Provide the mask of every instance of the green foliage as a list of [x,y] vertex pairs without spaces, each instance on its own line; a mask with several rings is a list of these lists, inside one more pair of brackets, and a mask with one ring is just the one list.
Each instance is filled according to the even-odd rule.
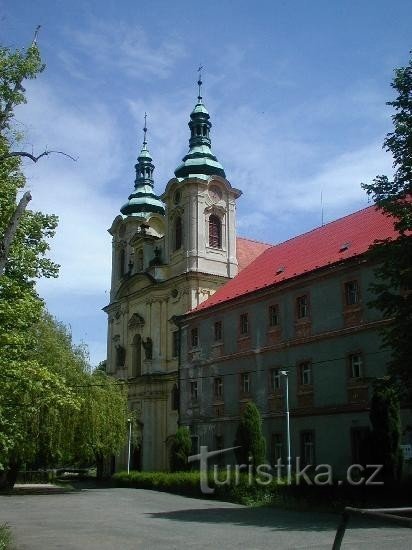
[[170,468],[172,472],[184,471],[188,469],[188,457],[190,453],[191,449],[191,441],[189,429],[186,427],[179,427],[175,435],[171,446],[170,457]]
[[18,105],[26,102],[22,81],[26,79],[33,79],[44,69],[37,46],[34,44],[25,51],[13,51],[8,48],[0,47],[0,128],[9,127],[10,122],[13,117],[13,108]]
[[127,388],[104,373],[96,370],[84,378],[85,385],[82,389],[82,399],[79,416],[75,431],[75,447],[77,459],[84,462],[101,462],[104,457],[109,457],[119,452],[125,443],[127,432],[127,421],[129,414],[127,408]]
[[12,540],[11,533],[7,525],[0,525],[0,550],[10,550],[11,548],[11,542]]
[[253,402],[248,402],[241,417],[237,430],[234,445],[240,447],[235,450],[237,460],[239,464],[249,464],[250,458],[255,468],[260,464],[265,464],[266,448],[266,442],[262,432],[262,420],[258,409]]
[[388,378],[375,380],[373,394],[371,403],[370,418],[373,430],[372,433],[372,442],[371,457],[375,464],[383,464],[383,478],[387,481],[391,482],[400,480],[402,464],[402,453],[400,447],[401,431],[400,407],[399,402],[398,391]]
[[393,219],[395,228],[399,231],[399,237],[394,240],[379,241],[371,248],[370,259],[379,265],[376,271],[377,282],[371,286],[376,298],[370,304],[381,311],[384,317],[392,321],[384,333],[384,345],[393,351],[389,367],[391,374],[401,379],[412,396],[412,369],[410,368],[412,323],[412,201],[411,193],[412,189],[412,58],[406,67],[396,69],[392,86],[398,94],[395,100],[387,103],[396,110],[392,118],[395,130],[386,136],[383,147],[393,155],[395,172],[392,181],[386,176],[377,176],[372,183],[362,185],[368,195],[372,197],[378,208]]
[[[69,331],[45,312],[44,305],[36,291],[35,282],[38,277],[57,277],[58,267],[47,256],[49,249],[49,240],[54,234],[57,224],[57,217],[27,210],[20,221],[8,255],[4,273],[0,278],[0,487],[13,485],[18,469],[25,464],[34,467],[49,467],[72,461],[102,461],[104,457],[116,453],[126,439],[126,398],[124,389],[102,373],[91,374],[86,347],[74,345]],[[0,48],[0,243],[15,211],[19,192],[25,187],[20,158],[7,156],[11,149],[11,142],[16,136],[12,123],[15,106],[26,102],[22,83],[26,78],[35,78],[43,69],[37,45],[33,45],[25,52],[13,52],[6,48]]]

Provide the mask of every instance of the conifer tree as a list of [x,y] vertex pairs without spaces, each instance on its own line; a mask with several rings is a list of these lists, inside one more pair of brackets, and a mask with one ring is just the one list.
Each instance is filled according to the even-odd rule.
[[241,416],[240,422],[237,429],[234,446],[239,448],[235,450],[237,460],[239,464],[249,464],[249,458],[252,461],[254,468],[265,462],[266,452],[266,442],[262,432],[262,421],[261,416],[257,407],[254,402],[248,402]]

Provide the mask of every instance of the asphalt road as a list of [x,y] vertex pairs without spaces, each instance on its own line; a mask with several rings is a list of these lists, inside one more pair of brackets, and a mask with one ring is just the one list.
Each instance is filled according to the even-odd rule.
[[[153,491],[116,488],[118,489],[89,489],[74,493],[42,495],[17,495],[0,497],[0,523],[6,522],[12,527],[16,549],[49,550],[53,549],[80,550],[192,549],[228,550],[237,548],[270,550],[297,549],[331,549],[339,517],[334,515],[305,512],[286,511],[273,508],[249,508],[228,503],[193,499]],[[395,527],[382,527],[370,524],[353,523],[348,529],[342,548],[357,550],[377,549],[412,550],[412,530]]]

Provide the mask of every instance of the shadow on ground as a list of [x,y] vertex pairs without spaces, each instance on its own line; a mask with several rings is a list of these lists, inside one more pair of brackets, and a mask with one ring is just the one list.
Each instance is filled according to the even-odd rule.
[[[275,531],[336,531],[341,518],[341,514],[313,513],[309,511],[305,512],[297,512],[271,507],[245,508],[216,508],[192,509],[146,514],[150,517],[180,522],[190,522],[216,524],[222,523],[243,526],[250,526],[270,528]],[[372,520],[361,520],[354,518],[349,521],[348,529],[384,528],[388,526]]]

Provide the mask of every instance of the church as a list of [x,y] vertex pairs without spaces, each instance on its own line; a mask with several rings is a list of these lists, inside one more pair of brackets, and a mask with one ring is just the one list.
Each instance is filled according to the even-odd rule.
[[[199,78],[199,94],[189,122],[189,149],[160,197],[154,194],[154,163],[148,149],[146,122],[142,148],[137,160],[134,189],[109,229],[112,239],[112,272],[110,302],[104,309],[108,316],[107,373],[128,383],[129,405],[136,418],[130,469],[168,470],[171,442],[179,424],[190,428],[194,453],[201,444],[213,449],[232,447],[241,412],[248,401],[254,401],[260,409],[270,462],[285,458],[285,390],[282,372],[287,372],[290,394],[292,456],[302,456],[304,463],[326,462],[338,468],[363,459],[369,426],[368,413],[372,380],[385,374],[388,354],[380,349],[380,329],[384,322],[377,312],[367,307],[374,266],[369,265],[364,254],[375,239],[395,236],[391,221],[371,207],[274,246],[236,236],[236,201],[243,193],[228,181],[224,168],[212,152],[210,132],[212,125],[202,97]],[[412,411],[405,409],[404,443],[412,443]],[[116,470],[126,468],[127,453],[116,458]]]
[[[190,115],[189,127],[190,131],[189,150],[160,197],[154,195],[154,164],[148,149],[145,124],[143,145],[137,160],[134,190],[120,210],[109,231],[112,236],[112,270],[110,302],[104,309],[108,316],[107,372],[115,377],[128,381],[130,409],[135,412],[139,427],[133,452],[131,465],[133,469],[156,470],[168,468],[170,443],[177,429],[179,402],[178,371],[180,352],[180,331],[173,319],[198,306],[266,249],[269,245],[236,237],[236,201],[241,194],[226,178],[224,169],[212,152],[210,134],[211,126],[210,117],[201,97],[201,80],[199,80],[199,94],[196,105]],[[115,469],[124,468],[126,457],[122,456]]]

